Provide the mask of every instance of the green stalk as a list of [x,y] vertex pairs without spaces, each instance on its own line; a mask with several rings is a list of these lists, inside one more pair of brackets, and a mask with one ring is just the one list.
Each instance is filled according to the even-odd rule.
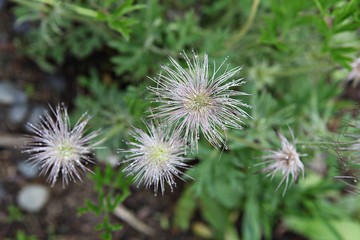
[[228,41],[227,46],[228,49],[231,49],[233,45],[241,39],[248,31],[253,23],[254,20],[257,12],[260,1],[261,0],[253,0],[253,4],[252,5],[250,14],[245,24],[237,34],[236,34]]
[[64,6],[65,9],[68,9],[72,11],[77,14],[88,17],[92,18],[96,18],[98,16],[98,12],[94,10],[87,8],[82,7],[74,4],[62,2],[63,1],[51,0],[33,0],[39,3],[51,5],[49,6],[55,6],[60,5]]

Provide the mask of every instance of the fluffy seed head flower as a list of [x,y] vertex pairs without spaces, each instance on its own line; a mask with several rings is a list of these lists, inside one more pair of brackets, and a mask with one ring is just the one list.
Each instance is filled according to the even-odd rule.
[[165,190],[165,182],[169,185],[172,191],[174,186],[176,186],[174,176],[179,177],[180,171],[179,169],[187,168],[187,164],[183,163],[188,159],[184,157],[186,150],[186,145],[178,130],[171,131],[162,126],[157,126],[152,123],[146,125],[147,133],[140,129],[136,128],[130,134],[135,138],[136,142],[130,142],[131,148],[125,151],[127,154],[125,162],[131,162],[125,169],[130,174],[135,175],[135,179],[139,184],[144,183],[147,188],[154,186],[154,192],[157,193],[160,185],[162,195]]
[[213,74],[210,76],[208,58],[206,53],[201,59],[195,52],[192,61],[189,58],[186,54],[183,55],[187,65],[187,69],[184,69],[176,60],[171,57],[169,58],[172,66],[162,66],[163,74],[159,74],[157,78],[153,79],[158,86],[149,88],[156,96],[156,101],[160,103],[158,107],[154,109],[152,116],[163,121],[169,126],[177,128],[181,131],[184,131],[185,139],[189,140],[192,149],[198,148],[198,140],[201,132],[213,146],[218,147],[225,146],[226,132],[229,128],[242,129],[242,120],[249,115],[242,109],[249,106],[237,98],[246,94],[235,89],[244,83],[242,79],[234,79],[230,81],[241,69],[241,67],[230,69],[221,70],[226,60],[217,68],[214,66]]
[[290,144],[286,138],[282,135],[278,133],[278,137],[280,138],[281,142],[282,148],[276,151],[269,151],[269,154],[263,157],[266,160],[262,163],[270,163],[268,166],[261,170],[263,172],[268,172],[267,176],[272,175],[272,179],[276,173],[280,172],[283,176],[276,190],[278,190],[281,185],[285,180],[286,184],[283,194],[287,191],[290,175],[292,181],[290,184],[298,179],[300,172],[304,175],[304,166],[300,159],[300,155],[298,154],[294,145]]
[[70,128],[70,122],[66,107],[58,105],[55,110],[51,109],[55,119],[47,112],[44,113],[44,117],[39,125],[28,124],[29,128],[33,135],[27,144],[24,152],[31,153],[29,160],[36,166],[41,168],[40,174],[48,174],[48,180],[53,187],[61,171],[63,186],[67,185],[69,181],[81,180],[80,171],[91,171],[84,165],[91,161],[90,156],[89,155],[96,144],[90,144],[90,141],[94,139],[98,134],[98,132],[93,132],[85,136],[84,135],[84,130],[90,118],[88,115],[84,114],[77,122],[73,129]]

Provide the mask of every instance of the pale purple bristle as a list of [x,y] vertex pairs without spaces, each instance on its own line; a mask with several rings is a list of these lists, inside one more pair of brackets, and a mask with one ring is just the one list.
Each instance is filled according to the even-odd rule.
[[225,60],[218,68],[214,67],[211,77],[209,71],[208,57],[205,53],[202,59],[195,52],[192,61],[185,53],[183,56],[187,65],[186,69],[181,66],[176,60],[170,57],[170,66],[162,66],[163,73],[153,79],[157,86],[148,88],[157,96],[155,101],[161,104],[155,109],[151,116],[162,121],[170,127],[178,129],[184,133],[184,137],[189,143],[192,149],[198,149],[198,142],[201,133],[205,137],[207,141],[217,148],[226,147],[226,134],[229,128],[238,129],[242,129],[243,123],[243,119],[250,116],[242,109],[250,106],[241,101],[239,97],[246,94],[236,89],[245,82],[242,79],[234,78],[240,71],[242,67],[236,67],[232,69],[224,68]]
[[52,186],[55,184],[60,173],[62,176],[63,187],[71,181],[81,180],[80,172],[91,171],[84,165],[91,161],[90,154],[95,146],[96,144],[89,143],[98,135],[98,132],[93,132],[84,136],[84,130],[90,119],[88,115],[84,114],[78,121],[72,130],[70,126],[70,121],[66,107],[62,105],[58,105],[55,110],[51,109],[52,114],[45,112],[40,124],[37,126],[30,124],[28,125],[30,130],[33,134],[26,145],[26,149],[24,152],[29,153],[30,155],[29,161],[41,169],[41,174],[48,175],[48,180]]
[[136,141],[128,143],[131,149],[121,151],[127,154],[125,162],[129,162],[129,165],[125,169],[125,171],[132,175],[135,175],[135,179],[139,184],[144,183],[146,188],[153,186],[155,194],[160,188],[163,195],[165,188],[165,182],[169,185],[172,191],[176,184],[174,177],[180,178],[181,169],[186,169],[188,165],[184,162],[188,159],[183,156],[186,154],[186,146],[182,137],[181,136],[179,131],[171,131],[165,127],[149,123],[151,124],[146,124],[147,130],[146,132],[135,127],[131,134]]
[[264,172],[268,172],[267,176],[271,176],[271,180],[275,175],[275,174],[279,173],[283,176],[277,188],[277,191],[285,180],[285,186],[283,194],[284,194],[289,186],[289,180],[291,180],[290,185],[294,182],[296,182],[300,173],[304,176],[304,166],[296,149],[294,145],[289,143],[287,139],[282,135],[278,133],[279,139],[280,137],[282,148],[276,151],[269,151],[268,155],[264,156],[265,161],[260,164],[266,164],[271,163],[260,171]]

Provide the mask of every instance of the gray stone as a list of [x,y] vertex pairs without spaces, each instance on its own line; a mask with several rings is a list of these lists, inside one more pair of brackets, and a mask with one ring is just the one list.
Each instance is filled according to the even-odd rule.
[[15,104],[9,109],[7,117],[9,119],[7,119],[10,124],[18,124],[22,123],[25,119],[28,111],[28,107],[27,104]]
[[21,161],[17,166],[18,169],[21,174],[27,178],[31,179],[37,177],[39,173],[39,169],[32,164],[28,162],[24,161]]
[[17,103],[24,103],[27,101],[27,97],[24,92],[18,89],[17,89],[12,85],[6,82],[0,82],[0,104],[9,105],[11,105]]
[[29,184],[21,189],[18,193],[17,196],[17,202],[20,208],[21,208],[26,211],[34,213],[40,211],[45,205],[49,197],[49,192],[48,188],[42,185],[36,184]]

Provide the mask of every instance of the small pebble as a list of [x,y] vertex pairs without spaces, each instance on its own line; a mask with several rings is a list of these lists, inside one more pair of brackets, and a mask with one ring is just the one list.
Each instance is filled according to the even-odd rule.
[[21,189],[18,193],[17,196],[17,202],[19,206],[19,207],[28,212],[35,213],[35,212],[39,212],[45,205],[49,197],[49,192],[48,188],[42,185],[36,184],[29,184]]
[[27,104],[21,103],[23,104],[16,104],[11,107],[8,112],[7,119],[10,124],[19,124],[23,122],[24,121],[28,111],[28,107]]
[[24,103],[27,101],[27,97],[25,93],[24,92],[20,90],[15,88],[14,86],[9,83],[5,82],[0,82],[0,104],[9,105],[11,105],[17,103]]

